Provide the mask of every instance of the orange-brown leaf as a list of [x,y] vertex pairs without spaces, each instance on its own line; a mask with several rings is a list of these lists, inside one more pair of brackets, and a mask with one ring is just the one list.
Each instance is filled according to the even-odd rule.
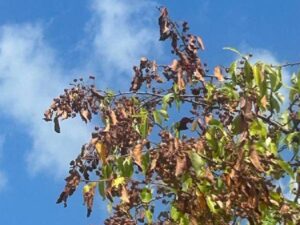
[[260,102],[263,107],[266,108],[267,104],[267,98],[265,94],[261,99]]
[[183,78],[183,73],[182,69],[179,69],[177,75],[177,81],[178,89],[180,90],[184,90],[185,88],[185,82]]
[[187,160],[185,154],[184,156],[180,157],[182,156],[178,156],[176,162],[175,176],[178,176],[182,174],[183,173],[187,166]]
[[178,60],[174,59],[172,63],[169,67],[170,67],[172,71],[177,71],[179,63],[178,64]]
[[91,114],[89,110],[87,109],[81,109],[80,111],[80,115],[83,121],[86,123],[91,120]]
[[214,71],[214,75],[219,81],[223,81],[224,79],[223,75],[222,74],[220,66],[216,66],[218,67],[215,67]]
[[136,164],[141,168],[142,168],[142,154],[143,144],[140,143],[138,144],[133,148],[132,152],[132,156]]
[[252,149],[252,150],[249,157],[251,162],[258,171],[263,172],[264,170],[261,164],[259,155],[258,154],[256,150],[254,149]]
[[97,152],[99,159],[101,159],[102,163],[105,164],[106,164],[108,153],[106,145],[102,142],[98,141],[95,145],[95,148]]
[[130,202],[128,192],[125,186],[123,184],[122,186],[121,195],[121,199],[123,203],[129,203]]
[[110,113],[110,118],[113,125],[116,125],[118,121],[115,113],[114,110],[111,110]]

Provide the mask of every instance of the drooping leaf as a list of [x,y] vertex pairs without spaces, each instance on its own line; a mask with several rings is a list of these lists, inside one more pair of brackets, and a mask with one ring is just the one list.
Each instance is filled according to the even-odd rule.
[[57,116],[55,116],[54,119],[54,130],[58,133],[60,133],[60,128],[59,121]]

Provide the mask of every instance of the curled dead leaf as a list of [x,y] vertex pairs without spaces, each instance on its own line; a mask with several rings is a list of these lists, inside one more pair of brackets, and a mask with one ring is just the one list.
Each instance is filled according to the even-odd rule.
[[89,109],[84,108],[80,110],[80,115],[82,119],[85,123],[89,122],[91,119],[91,114],[89,110]]

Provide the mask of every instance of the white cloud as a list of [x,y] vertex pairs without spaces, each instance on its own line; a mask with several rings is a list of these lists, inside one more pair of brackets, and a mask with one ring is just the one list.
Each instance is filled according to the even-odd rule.
[[[110,77],[115,77],[121,73],[126,73],[127,75],[131,75],[132,67],[135,64],[139,63],[139,57],[152,55],[159,56],[161,52],[160,44],[158,41],[159,36],[157,22],[157,17],[158,13],[154,2],[134,0],[128,2],[120,0],[94,0],[91,9],[93,13],[92,19],[87,26],[87,32],[92,36],[92,49],[94,50],[91,61],[96,65],[100,64],[105,73],[105,78]],[[128,76],[122,77],[118,76],[118,80],[128,80]]]
[[[79,62],[78,65],[84,65],[69,71],[63,70],[63,62],[58,60],[59,50],[55,51],[52,47],[48,45],[46,39],[43,35],[43,24],[30,24],[8,25],[0,27],[0,112],[13,119],[19,124],[20,128],[24,130],[32,140],[32,146],[27,146],[28,154],[27,153],[28,170],[33,173],[40,172],[49,172],[54,175],[65,175],[68,163],[79,151],[81,145],[89,139],[89,128],[79,120],[63,121],[62,126],[62,134],[53,133],[53,124],[46,123],[42,120],[43,112],[51,102],[52,98],[61,93],[71,79],[64,74],[72,75],[74,71],[92,72],[100,68],[105,74],[101,79],[101,83],[114,82],[113,88],[116,88],[116,80],[121,84],[125,77],[128,83],[128,75],[123,78],[117,75],[127,72],[129,76],[133,64],[138,62],[139,58],[147,53],[159,53],[156,17],[151,14],[156,13],[153,3],[146,1],[131,1],[129,5],[120,0],[94,0],[91,9],[91,20],[88,24],[86,39],[82,41],[84,43],[84,48],[91,49],[90,58],[85,62]],[[149,18],[156,19],[150,22],[156,28],[149,27]],[[114,77],[108,77],[114,73]]]
[[[254,63],[258,62],[262,62],[276,66],[285,64],[285,62],[278,58],[275,54],[268,50],[264,49],[254,48],[250,47],[246,44],[243,44],[242,48],[241,48],[243,53],[250,53],[254,56],[251,58],[251,62]],[[284,85],[281,88],[279,92],[283,95],[284,99],[283,103],[281,107],[282,111],[286,110],[288,106],[289,101],[288,97],[289,95],[289,91],[286,87],[286,85],[289,85],[291,76],[290,71],[286,68],[282,68],[282,80]]]
[[67,161],[74,157],[81,145],[88,137],[88,131],[87,127],[78,121],[69,121],[62,123],[63,133],[59,135],[55,134],[51,124],[47,124],[42,120],[43,112],[51,102],[51,98],[61,92],[68,82],[63,76],[64,72],[61,68],[61,66],[56,60],[55,52],[46,44],[43,35],[43,31],[40,25],[27,25],[15,25],[5,26],[1,28],[0,43],[0,87],[1,91],[0,100],[0,106],[1,112],[12,117],[21,125],[25,125],[25,130],[32,139],[33,145],[28,156],[28,168],[32,173],[42,170],[47,170],[56,175],[63,174],[68,165]]

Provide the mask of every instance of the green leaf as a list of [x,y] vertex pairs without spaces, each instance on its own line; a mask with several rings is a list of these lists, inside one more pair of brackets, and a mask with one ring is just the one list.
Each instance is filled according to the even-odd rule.
[[101,195],[103,199],[104,201],[106,197],[105,192],[105,181],[99,181],[98,184],[98,190],[100,195]]
[[104,179],[106,179],[110,178],[110,177],[112,173],[112,169],[111,165],[107,164],[108,165],[103,165],[102,168],[102,174]]
[[231,76],[233,82],[235,85],[237,81],[236,77],[236,74],[237,62],[235,61],[230,65],[229,70],[229,72]]
[[133,175],[134,169],[133,163],[131,157],[127,157],[129,158],[125,158],[125,160],[121,158],[123,162],[122,161],[121,175],[125,177],[131,177]]
[[148,223],[151,224],[153,219],[153,214],[149,209],[145,211],[145,216],[147,220]]
[[179,225],[190,225],[189,220],[189,218],[187,214],[183,215],[185,216],[180,217]]
[[165,111],[166,110],[170,101],[173,96],[174,98],[174,93],[169,93],[165,95],[162,99],[162,107]]
[[191,161],[193,167],[195,171],[198,176],[201,174],[203,169],[205,165],[205,162],[201,156],[195,152],[190,152],[189,157]]
[[182,191],[187,192],[192,185],[193,181],[191,177],[189,175],[185,174],[183,177],[182,186]]
[[125,184],[125,177],[118,177],[114,179],[113,179],[112,183],[112,187],[116,187],[117,188],[121,185]]
[[264,139],[266,139],[267,135],[267,129],[264,123],[259,119],[255,120],[251,123],[250,128],[250,135],[253,136],[257,135],[263,138]]
[[145,175],[150,165],[150,156],[148,151],[147,153],[145,153],[142,157],[142,170]]
[[286,161],[279,159],[277,161],[278,165],[292,177],[294,178],[294,176],[295,176],[292,168]]
[[171,205],[170,214],[171,217],[175,222],[179,220],[182,215],[183,214],[179,211],[178,210],[174,205]]
[[223,50],[226,50],[231,51],[237,54],[242,57],[243,55],[236,49],[232,47],[223,47]]
[[249,62],[246,60],[245,63],[244,67],[245,79],[247,83],[251,85],[252,84],[253,76],[252,68]]
[[265,67],[268,69],[270,82],[271,86],[271,90],[274,92],[278,91],[282,85],[282,78],[281,69],[280,67],[277,71],[271,68],[270,67],[270,66]]
[[206,199],[207,205],[212,213],[216,214],[217,213],[217,209],[215,208],[216,204],[211,198],[210,196],[206,196]]
[[162,109],[160,111],[159,109],[159,114],[160,112],[161,116],[163,116],[166,121],[169,117],[168,114],[168,112],[166,110]]
[[162,122],[159,111],[158,110],[154,110],[156,111],[153,111],[153,115],[155,123],[160,124],[161,126]]
[[241,133],[243,128],[241,125],[241,116],[239,115],[235,117],[232,123],[232,127],[231,129],[233,134],[236,135]]
[[149,203],[152,199],[152,195],[151,190],[147,188],[143,188],[143,189],[140,194],[141,198],[141,201],[144,203]]
[[275,98],[273,97],[275,96],[271,96],[270,109],[275,109],[278,114],[280,111],[280,105],[277,99]]
[[140,135],[143,137],[141,138],[146,138],[148,135],[148,128],[149,130],[148,121],[148,112],[147,110],[143,108],[140,112],[139,116],[141,121],[138,127],[139,127]]

